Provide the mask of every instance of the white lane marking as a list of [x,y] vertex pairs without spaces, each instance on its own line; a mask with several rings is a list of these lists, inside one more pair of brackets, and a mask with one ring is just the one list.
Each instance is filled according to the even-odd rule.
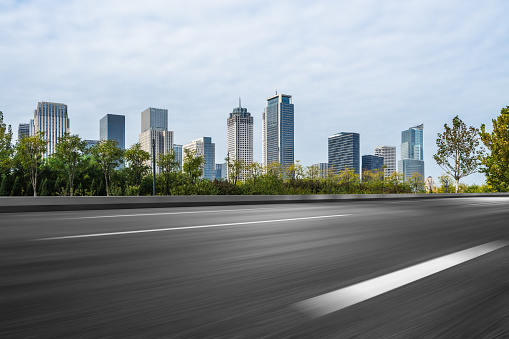
[[175,227],[171,228],[151,229],[128,231],[112,232],[106,233],[88,234],[67,236],[33,239],[33,241],[59,240],[66,239],[84,238],[120,235],[156,232],[171,231],[191,229],[221,227],[252,224],[271,223],[293,221],[330,218],[348,216],[351,214],[340,214],[338,215],[328,215],[322,216],[304,217],[284,219],[270,220],[257,221],[243,222],[229,223],[208,225],[192,226]]
[[146,216],[168,215],[189,214],[211,213],[230,212],[242,211],[265,210],[271,210],[280,211],[283,209],[265,208],[259,208],[255,209],[241,209],[219,210],[215,210],[193,211],[167,212],[154,213],[134,214],[111,215],[93,216],[77,217],[61,218],[65,220],[86,219],[109,218],[125,217]]
[[423,278],[493,251],[505,246],[509,244],[507,241],[496,241],[451,254],[434,259],[391,273],[356,284],[331,292],[294,304],[295,307],[313,318],[320,317],[374,297]]

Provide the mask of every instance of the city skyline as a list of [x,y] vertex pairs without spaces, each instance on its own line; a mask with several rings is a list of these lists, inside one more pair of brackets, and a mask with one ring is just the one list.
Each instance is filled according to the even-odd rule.
[[[364,1],[360,3],[318,1],[311,3],[206,3],[167,3],[149,2],[143,5],[128,4],[120,11],[112,4],[98,2],[89,7],[78,1],[41,3],[29,0],[3,2],[0,6],[1,52],[0,109],[13,129],[29,120],[35,104],[40,101],[62,102],[68,105],[72,133],[91,140],[98,139],[98,120],[109,112],[126,115],[126,148],[137,142],[140,129],[139,113],[147,107],[168,108],[170,129],[175,131],[175,143],[184,144],[202,135],[210,135],[216,144],[216,161],[224,161],[227,145],[224,112],[234,107],[239,94],[254,118],[254,161],[262,162],[261,118],[267,96],[277,91],[292,94],[295,106],[295,159],[306,165],[327,161],[327,137],[338,131],[355,131],[361,135],[361,155],[373,153],[374,146],[396,145],[399,159],[400,131],[422,122],[426,125],[424,145],[425,151],[426,175],[437,177],[443,172],[433,160],[436,136],[457,115],[468,125],[479,127],[483,122],[488,126],[509,100],[509,46],[505,42],[509,32],[509,25],[504,15],[509,9],[508,2],[470,3],[462,1],[414,3]],[[485,175],[475,174],[463,179],[468,183],[482,183]],[[280,20],[273,20],[280,11],[287,14]]]

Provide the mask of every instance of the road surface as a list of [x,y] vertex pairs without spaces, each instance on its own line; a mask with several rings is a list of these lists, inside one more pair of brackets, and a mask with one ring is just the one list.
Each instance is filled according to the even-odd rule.
[[0,338],[85,338],[295,338],[418,338],[509,338],[509,226],[509,198],[460,198],[453,199],[395,200],[297,204],[33,213],[8,213],[0,215],[0,287],[2,310]]

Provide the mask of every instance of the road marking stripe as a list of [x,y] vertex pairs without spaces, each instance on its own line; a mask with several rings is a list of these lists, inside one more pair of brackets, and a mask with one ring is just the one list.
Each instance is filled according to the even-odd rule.
[[131,214],[113,215],[91,216],[79,217],[61,218],[67,220],[86,219],[109,218],[125,217],[146,216],[168,215],[189,214],[214,213],[225,212],[247,211],[260,210],[274,210],[279,211],[282,209],[266,208],[257,208],[253,209],[241,209],[219,210],[192,211],[170,212],[151,213],[137,214]]
[[152,229],[138,230],[132,231],[125,231],[104,233],[90,234],[78,235],[33,239],[33,241],[59,240],[81,238],[96,237],[109,236],[130,234],[155,232],[172,231],[190,229],[207,228],[220,227],[252,224],[271,223],[293,221],[330,218],[348,216],[351,214],[341,214],[337,215],[330,215],[320,216],[306,217],[283,219],[271,220],[257,221],[243,222],[229,223],[209,225],[191,226],[177,227],[170,228]]
[[320,317],[385,293],[402,286],[426,277],[475,258],[496,250],[509,244],[507,241],[496,241],[441,257],[375,278],[328,293],[293,304],[296,308],[313,318]]

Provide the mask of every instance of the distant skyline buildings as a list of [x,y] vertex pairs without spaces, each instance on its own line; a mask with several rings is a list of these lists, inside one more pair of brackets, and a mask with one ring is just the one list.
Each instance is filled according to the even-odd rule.
[[421,124],[410,128],[401,132],[401,159],[398,163],[398,171],[403,173],[405,181],[410,179],[414,173],[420,174],[424,181],[425,175],[425,170],[423,158],[423,124]]
[[[230,161],[239,160],[243,161],[243,162],[246,167],[253,162],[253,124],[254,126],[253,118],[246,108],[242,108],[240,97],[239,100],[239,106],[233,109],[233,111],[227,119],[227,157],[229,157]],[[240,179],[244,180],[248,172],[247,168],[240,173]]]
[[294,107],[291,95],[281,94],[277,94],[268,98],[266,107],[262,115],[262,149],[263,165],[266,166],[273,163],[279,163],[286,167],[294,163]]
[[39,132],[44,132],[43,140],[47,141],[47,150],[43,156],[45,157],[53,154],[56,150],[56,145],[58,141],[58,138],[62,137],[65,133],[70,133],[70,119],[68,118],[67,105],[62,103],[44,102],[39,102],[36,109],[34,110],[34,114],[32,134],[35,134]]
[[396,173],[396,146],[389,146],[383,145],[385,146],[379,146],[375,147],[374,151],[374,155],[380,156],[383,157],[383,165],[385,165],[384,172],[384,177],[387,178],[391,176],[395,171]]
[[19,140],[30,135],[30,124],[28,123],[20,123],[18,126],[18,140]]
[[382,156],[372,155],[363,155],[362,158],[362,172],[367,171],[381,171],[383,168],[384,163],[384,159]]
[[[154,140],[155,144],[155,157],[158,158],[159,154],[166,154],[173,149],[173,145],[174,135],[173,131],[168,131],[168,109],[162,109],[150,107],[141,112],[141,133],[139,136],[139,141],[141,149],[149,153],[152,159],[153,152],[152,143]],[[156,165],[156,173],[160,173],[161,171],[160,167]],[[151,163],[152,160],[148,161]]]
[[168,131],[168,110],[164,109],[149,107],[141,113],[141,133],[142,133],[150,129],[154,130],[163,131]]
[[179,167],[180,172],[182,170],[183,160],[183,145],[181,145],[173,144],[173,151],[175,155],[175,159]]
[[119,148],[125,149],[125,115],[110,114],[106,114],[103,118],[100,119],[100,140],[116,140]]
[[212,141],[212,137],[201,137],[203,138],[196,139],[189,143],[183,146],[184,156],[185,158],[185,150],[188,149],[195,152],[195,156],[203,156],[204,158],[203,172],[201,178],[209,179],[210,180],[214,180],[216,167],[215,162],[215,145]]
[[328,157],[329,171],[333,171],[335,174],[345,170],[351,169],[356,173],[360,175],[360,136],[358,133],[348,132],[339,132],[328,138]]

